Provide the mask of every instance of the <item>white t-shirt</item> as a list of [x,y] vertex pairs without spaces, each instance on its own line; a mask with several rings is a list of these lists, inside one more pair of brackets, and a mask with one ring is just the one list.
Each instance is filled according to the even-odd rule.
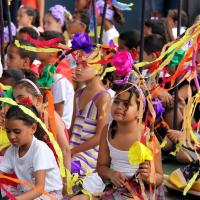
[[[35,183],[34,176],[34,172],[38,171],[39,170],[46,170],[45,187],[44,189],[49,192],[53,191],[62,190],[63,187],[59,169],[52,151],[51,150],[44,142],[40,141],[34,137],[33,138],[32,143],[28,151],[23,157],[19,158],[19,153],[18,155],[19,148],[14,147],[12,146],[8,148],[5,154],[3,159],[0,164],[0,171],[4,172],[5,173],[15,173],[18,178],[27,182],[34,185]],[[19,189],[23,192],[26,192],[30,190],[30,188],[24,185],[20,185],[21,189]]]
[[54,104],[60,103],[64,101],[64,109],[62,118],[64,122],[67,129],[69,129],[71,125],[72,116],[73,114],[74,96],[74,89],[72,83],[60,74],[56,74],[54,78],[55,78],[55,82],[52,84],[51,88],[54,99]]
[[3,71],[3,67],[1,61],[1,57],[0,60],[0,79],[2,77]]
[[116,40],[118,39],[119,35],[119,33],[115,27],[116,26],[112,26],[112,28],[104,32],[103,35],[102,40],[103,44],[107,44],[108,45],[111,40],[115,40],[114,41],[117,45],[117,41]]

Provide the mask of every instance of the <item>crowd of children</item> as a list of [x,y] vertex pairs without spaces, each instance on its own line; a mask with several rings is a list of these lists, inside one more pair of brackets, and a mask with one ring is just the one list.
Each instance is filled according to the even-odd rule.
[[[185,12],[182,13],[183,24],[181,30],[182,37],[177,36],[177,10],[169,10],[167,17],[157,20],[149,20],[145,22],[144,33],[143,63],[139,63],[140,43],[140,32],[133,30],[119,33],[115,25],[125,23],[122,11],[131,9],[132,4],[122,4],[116,0],[109,1],[105,11],[105,0],[96,0],[96,18],[98,35],[105,15],[104,28],[102,38],[102,44],[94,44],[94,21],[92,1],[86,0],[75,0],[75,12],[71,14],[65,7],[58,5],[53,6],[45,13],[41,12],[42,20],[35,8],[25,4],[18,9],[17,28],[12,23],[12,33],[13,41],[10,41],[8,25],[4,26],[4,35],[5,67],[0,78],[0,179],[1,199],[31,200],[64,199],[80,200],[95,199],[125,200],[130,199],[152,199],[161,200],[165,199],[165,182],[168,187],[186,192],[190,190],[200,196],[200,177],[199,166],[200,144],[199,127],[200,123],[199,72],[199,38],[200,32],[198,18],[192,28],[187,33],[187,16]],[[166,158],[186,165],[182,168],[176,170],[164,181],[164,175],[163,164]],[[177,120],[174,126],[174,110],[176,110]]]

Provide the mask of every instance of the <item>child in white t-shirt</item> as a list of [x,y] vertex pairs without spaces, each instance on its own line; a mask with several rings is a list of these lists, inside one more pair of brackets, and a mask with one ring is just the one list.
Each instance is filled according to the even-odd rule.
[[[59,169],[52,151],[50,149],[45,143],[37,139],[36,137],[44,133],[35,120],[31,117],[23,112],[18,106],[11,106],[6,114],[5,121],[5,126],[8,137],[12,145],[8,148],[5,154],[3,159],[0,163],[0,173],[15,173],[18,179],[23,180],[37,187],[46,191],[57,199],[62,199],[62,189],[63,187]],[[16,199],[38,199],[42,200],[47,199],[48,195],[43,195],[35,190],[30,188],[25,185],[20,185],[16,189],[14,195]],[[37,113],[35,108],[26,106],[35,113]]]

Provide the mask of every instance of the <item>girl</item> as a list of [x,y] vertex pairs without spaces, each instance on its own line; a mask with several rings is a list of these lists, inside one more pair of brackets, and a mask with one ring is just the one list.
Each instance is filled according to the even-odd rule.
[[[33,104],[37,109],[39,112],[40,110],[40,116],[48,128],[50,128],[50,121],[51,115],[50,117],[43,103],[43,98],[41,93],[36,84],[32,81],[28,79],[23,79],[16,83],[16,84],[13,89],[13,95],[17,103],[18,102],[23,102],[25,98],[28,102]],[[63,121],[62,120],[56,112],[54,112],[55,121],[57,136],[57,141],[60,147],[63,154],[64,162],[65,167],[70,170],[71,168],[71,161],[70,150],[68,142],[68,134]],[[45,135],[46,136],[41,139],[43,140],[49,144],[49,140],[47,136]]]
[[33,8],[38,10],[39,14],[39,21],[41,30],[39,31],[42,32],[43,30],[43,21],[44,15],[45,5],[45,1],[43,0],[22,0],[21,3],[21,5],[28,6],[29,6]]
[[37,20],[37,16],[38,18],[36,11],[37,10],[35,10],[31,7],[25,6],[23,6],[19,8],[18,13],[17,19],[18,25],[18,30],[23,27],[31,27],[37,30],[36,27],[38,27]]
[[[111,110],[113,121],[108,131],[104,128],[101,139],[97,164],[97,170],[98,176],[96,173],[88,176],[83,182],[83,188],[94,194],[100,193],[100,199],[108,199],[113,200],[117,199],[124,200],[129,198],[133,199],[133,195],[129,192],[133,190],[135,195],[140,198],[142,193],[139,189],[139,183],[136,178],[140,176],[146,187],[147,191],[150,184],[157,186],[161,185],[163,178],[163,173],[161,161],[161,154],[159,144],[156,140],[156,154],[154,162],[155,170],[155,181],[153,184],[150,178],[151,172],[151,165],[149,161],[144,162],[139,165],[130,165],[128,157],[128,152],[130,148],[135,142],[139,141],[148,147],[149,141],[148,127],[145,129],[144,125],[139,124],[139,116],[140,100],[143,95],[141,90],[138,87],[127,84],[118,88],[116,92],[116,97],[113,102]],[[131,186],[131,190],[127,190],[127,182]],[[156,197],[156,199],[161,199],[163,194],[159,191],[160,198]],[[133,152],[137,158],[137,152]],[[74,199],[81,199],[81,197],[79,198],[75,197]],[[83,199],[87,197],[82,195]]]
[[[119,33],[115,27],[114,25],[114,21],[118,24],[122,25],[124,23],[124,19],[122,14],[121,11],[116,8],[115,7],[108,4],[105,18],[105,22],[104,26],[105,32],[103,33],[102,42],[105,44],[109,44],[109,43],[112,39],[117,45],[118,36],[119,38]],[[97,12],[97,24],[100,26],[102,22],[102,17],[104,5],[104,1],[103,0],[99,0],[96,2]]]
[[[12,145],[9,148],[0,164],[0,173],[15,173],[18,178],[47,191],[58,199],[62,199],[62,182],[58,167],[56,161],[52,152],[46,144],[36,138],[37,134],[40,134],[41,132],[40,128],[37,123],[33,118],[26,114],[17,106],[11,106],[6,114],[5,126],[8,137]],[[15,195],[17,200],[26,199],[45,199],[48,197],[46,195],[42,195],[34,190],[22,184],[21,187],[17,189],[17,195]],[[33,107],[26,107],[30,109],[37,115],[36,109]]]
[[[77,91],[75,100],[76,104],[74,114],[74,118],[72,128],[72,133],[70,141],[72,160],[75,165],[75,163],[79,166],[78,169],[79,173],[83,175],[87,172],[91,172],[96,169],[96,163],[98,152],[98,147],[101,133],[103,128],[108,122],[108,116],[111,100],[109,95],[104,88],[101,83],[99,76],[102,71],[102,65],[94,66],[87,63],[95,62],[94,60],[100,58],[100,52],[95,51],[87,55],[86,53],[80,52],[81,56],[76,58],[77,62],[77,67],[75,73],[77,82],[85,83],[85,87]],[[72,172],[76,172],[73,169],[73,163],[72,166]],[[98,70],[94,68],[99,66]]]
[[50,8],[45,16],[44,21],[44,30],[47,31],[52,31],[63,32],[64,24],[65,26],[65,21],[71,20],[72,18],[71,14],[65,9],[66,8],[60,5],[56,5]]

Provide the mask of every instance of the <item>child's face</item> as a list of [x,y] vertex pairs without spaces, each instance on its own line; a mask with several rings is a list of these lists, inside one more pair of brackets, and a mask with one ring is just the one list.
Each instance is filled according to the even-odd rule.
[[136,96],[134,93],[130,101],[129,103],[129,99],[130,93],[128,92],[122,92],[121,94],[117,95],[113,102],[111,110],[112,118],[118,122],[127,122],[132,121],[136,119],[137,119],[138,115],[138,107],[136,101]]
[[34,106],[37,107],[39,107],[40,103],[41,103],[37,97],[32,95],[30,92],[29,93],[25,87],[23,87],[18,86],[14,88],[13,93],[14,98],[17,103],[20,103],[23,98],[28,98],[32,101]]
[[84,29],[81,23],[77,21],[74,20],[74,21],[68,23],[67,25],[67,29],[68,33],[70,36],[70,38],[72,38],[74,34],[75,35],[77,33],[84,33]]
[[28,16],[25,10],[25,9],[22,8],[18,10],[17,19],[18,26],[21,27],[31,26],[33,18],[32,16]]
[[81,82],[85,82],[89,80],[90,80],[95,77],[97,72],[96,73],[95,67],[91,66],[93,65],[87,64],[93,61],[91,60],[96,56],[96,52],[93,53],[88,55],[87,54],[83,54],[83,56],[78,59],[77,66],[75,70],[75,73],[76,81]]
[[44,20],[44,30],[47,31],[58,31],[58,32],[62,31],[62,26],[60,22],[53,18],[50,14],[46,14]]
[[32,141],[33,136],[36,130],[37,126],[36,124],[30,125],[25,124],[22,120],[12,119],[12,118],[10,119],[6,119],[5,122],[5,126],[8,138],[11,143],[14,147],[21,147],[23,146],[30,145]]
[[22,69],[26,68],[25,65],[25,59],[21,58],[19,54],[18,49],[16,46],[12,45],[10,45],[7,50],[7,55],[6,64],[8,68],[15,68]]

